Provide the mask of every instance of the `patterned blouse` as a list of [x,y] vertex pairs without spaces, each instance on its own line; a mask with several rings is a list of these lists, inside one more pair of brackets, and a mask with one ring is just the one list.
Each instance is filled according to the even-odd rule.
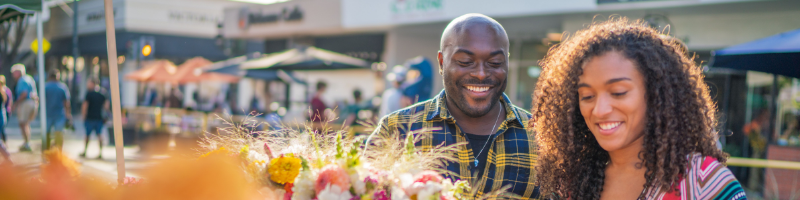
[[705,199],[724,200],[742,200],[747,198],[743,189],[740,184],[727,167],[718,162],[715,158],[708,156],[704,156],[696,154],[690,157],[690,164],[691,168],[687,170],[688,176],[680,181],[677,190],[671,193],[661,192],[656,192],[656,197],[647,199],[668,200]]

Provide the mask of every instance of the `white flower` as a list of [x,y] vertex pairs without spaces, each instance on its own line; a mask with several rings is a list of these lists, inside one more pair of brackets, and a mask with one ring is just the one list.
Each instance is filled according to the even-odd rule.
[[418,200],[437,199],[440,197],[439,192],[442,191],[442,184],[431,181],[427,181],[424,185],[421,190],[417,193],[417,198]]
[[318,195],[317,193],[317,198],[320,200],[349,200],[353,197],[350,193],[349,191],[341,189],[339,186],[335,185],[328,184]]
[[455,187],[450,179],[444,179],[442,182],[442,192],[441,192],[443,196],[453,197],[455,192],[453,190]]
[[405,191],[401,188],[394,186],[391,189],[391,199],[394,200],[408,200],[410,199],[408,195],[406,195]]
[[350,177],[350,181],[352,185],[352,186],[355,190],[356,194],[358,194],[360,195],[365,193],[366,191],[366,185],[361,177],[357,171],[353,170],[348,170]]
[[254,150],[249,150],[248,155],[248,159],[251,161],[263,160],[264,161],[269,161],[269,159],[267,155],[261,153]]
[[313,197],[315,192],[314,189],[315,176],[312,171],[308,170],[301,170],[300,174],[296,177],[292,190],[293,191],[292,198],[294,200],[309,200]]
[[398,176],[400,185],[403,188],[408,188],[414,183],[414,179],[412,174],[407,173],[403,173]]

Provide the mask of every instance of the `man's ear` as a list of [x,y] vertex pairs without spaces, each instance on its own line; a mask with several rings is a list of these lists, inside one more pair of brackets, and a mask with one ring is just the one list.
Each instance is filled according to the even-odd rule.
[[437,60],[438,58],[439,70],[439,74],[442,75],[443,75],[443,55],[442,51],[438,51]]

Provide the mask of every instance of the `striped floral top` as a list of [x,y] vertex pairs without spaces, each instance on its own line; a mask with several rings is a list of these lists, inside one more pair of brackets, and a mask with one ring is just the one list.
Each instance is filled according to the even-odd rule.
[[657,197],[647,199],[668,200],[694,199],[733,200],[742,200],[747,198],[743,189],[740,184],[727,167],[718,162],[715,158],[708,156],[703,156],[699,154],[695,154],[691,159],[690,163],[691,167],[688,171],[688,176],[680,181],[677,191],[669,193],[663,192],[656,192]]

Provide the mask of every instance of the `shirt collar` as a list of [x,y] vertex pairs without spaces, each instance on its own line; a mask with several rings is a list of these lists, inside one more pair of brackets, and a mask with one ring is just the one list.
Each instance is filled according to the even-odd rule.
[[[426,109],[427,111],[425,119],[429,121],[437,119],[449,120],[453,120],[452,115],[448,112],[446,104],[446,93],[443,89],[434,99],[434,103],[432,108]],[[509,122],[513,121],[523,127],[526,127],[521,123],[517,109],[513,109],[515,108],[505,93],[500,96],[502,96],[503,105],[506,112],[506,116],[505,121]]]

